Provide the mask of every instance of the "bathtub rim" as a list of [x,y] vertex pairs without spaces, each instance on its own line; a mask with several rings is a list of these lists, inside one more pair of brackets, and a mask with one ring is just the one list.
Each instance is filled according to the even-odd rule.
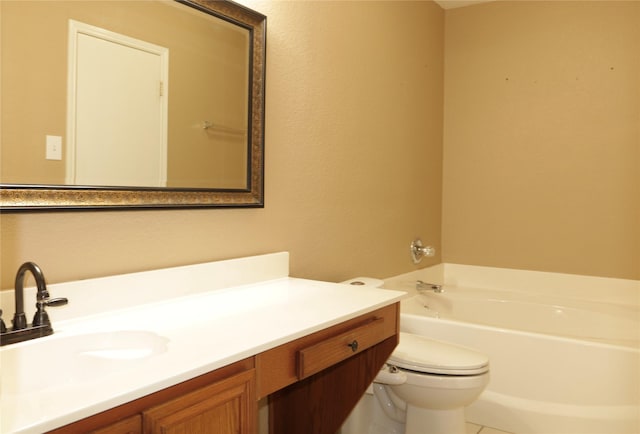
[[640,347],[635,347],[609,343],[592,340],[575,338],[550,334],[544,333],[527,331],[518,329],[494,326],[453,319],[432,317],[425,315],[403,312],[401,306],[400,313],[401,332],[402,330],[402,318],[405,317],[420,319],[454,325],[462,325],[480,330],[491,331],[503,333],[513,334],[530,337],[541,337],[559,342],[588,345],[604,349],[610,349],[633,353],[640,353]]
[[[400,285],[407,292],[407,285],[419,280],[458,287],[465,287],[532,294],[543,296],[559,296],[563,298],[618,304],[640,308],[640,280],[548,272],[531,270],[491,267],[443,262],[439,264],[384,278],[384,287],[391,289]],[[415,287],[409,292],[416,293]]]

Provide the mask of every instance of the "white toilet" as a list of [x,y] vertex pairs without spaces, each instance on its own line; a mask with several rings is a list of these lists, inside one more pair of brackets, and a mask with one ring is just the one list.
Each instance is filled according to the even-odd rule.
[[405,418],[405,434],[465,434],[464,408],[476,400],[489,382],[489,361],[486,355],[455,345],[408,333],[401,332],[399,345],[395,349],[384,368],[375,380],[374,393],[385,413],[392,418]]
[[[372,389],[374,397],[373,402],[365,396],[345,425],[342,433],[375,434],[427,434],[465,434],[465,423],[464,408],[474,402],[489,383],[489,360],[487,356],[467,348],[409,333],[400,332],[398,345],[374,381]],[[369,278],[357,278],[343,283],[371,286],[381,286],[382,281]]]

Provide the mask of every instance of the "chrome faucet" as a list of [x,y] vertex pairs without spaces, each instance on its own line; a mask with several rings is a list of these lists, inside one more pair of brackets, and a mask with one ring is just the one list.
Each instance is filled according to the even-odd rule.
[[[53,330],[47,313],[45,309],[48,306],[58,306],[68,304],[67,298],[59,298],[51,299],[46,286],[46,282],[42,271],[38,265],[32,262],[26,262],[20,266],[16,275],[15,286],[15,312],[13,317],[11,330],[5,329],[0,331],[0,345],[8,344],[36,338],[52,334]],[[36,300],[36,306],[37,310],[31,325],[27,324],[26,316],[24,310],[24,283],[27,271],[32,274],[36,282],[37,291]]]
[[416,289],[418,292],[431,291],[435,292],[436,293],[443,293],[444,291],[442,285],[435,284],[421,281],[422,280],[418,280],[416,283]]

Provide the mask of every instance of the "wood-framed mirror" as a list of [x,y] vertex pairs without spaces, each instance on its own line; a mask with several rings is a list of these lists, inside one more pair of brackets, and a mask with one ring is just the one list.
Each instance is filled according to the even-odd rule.
[[0,149],[0,208],[1,212],[56,210],[264,207],[264,131],[266,16],[228,0],[97,0],[90,2],[52,0],[45,2],[0,2],[2,69]]

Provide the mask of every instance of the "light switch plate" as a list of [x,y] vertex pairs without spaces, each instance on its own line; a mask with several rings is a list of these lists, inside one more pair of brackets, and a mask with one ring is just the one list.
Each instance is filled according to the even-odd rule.
[[62,136],[56,136],[46,135],[46,160],[62,160]]

